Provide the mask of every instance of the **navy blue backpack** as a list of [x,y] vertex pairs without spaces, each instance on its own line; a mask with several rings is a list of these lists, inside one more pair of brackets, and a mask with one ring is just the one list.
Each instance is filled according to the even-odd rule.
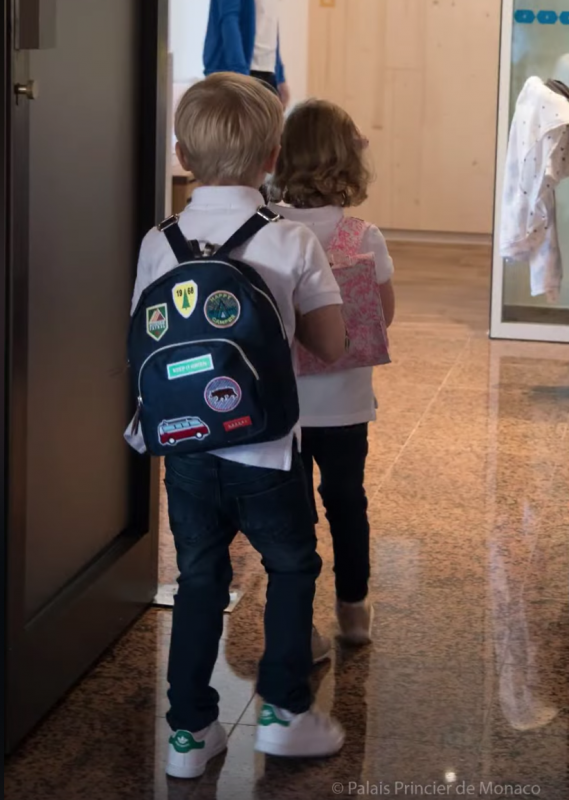
[[179,262],[178,266],[154,282],[143,292],[131,320],[128,349],[137,400],[137,413],[132,433],[141,426],[147,450],[154,455],[191,454],[239,445],[266,442],[284,437],[292,430],[299,417],[298,397],[289,341],[275,299],[261,276],[250,266],[230,257],[231,252],[242,246],[268,224],[277,223],[280,218],[264,206],[214,253],[201,251],[198,243],[186,241],[177,223],[177,217],[169,217],[158,227],[166,236]]

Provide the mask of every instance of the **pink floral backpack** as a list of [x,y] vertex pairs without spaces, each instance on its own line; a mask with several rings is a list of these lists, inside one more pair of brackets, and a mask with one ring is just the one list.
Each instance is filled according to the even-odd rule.
[[343,312],[350,343],[349,349],[341,359],[332,365],[327,365],[296,342],[295,347],[295,368],[298,376],[333,373],[360,367],[370,367],[390,363],[388,337],[376,274],[375,259],[373,253],[362,254],[364,236],[371,225],[359,219],[346,217],[339,224],[327,253],[343,299]]

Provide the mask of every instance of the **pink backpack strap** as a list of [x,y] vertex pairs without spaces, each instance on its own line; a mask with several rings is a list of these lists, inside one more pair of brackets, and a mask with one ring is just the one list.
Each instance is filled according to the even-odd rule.
[[361,254],[363,249],[363,240],[368,230],[372,225],[360,219],[352,217],[344,217],[338,225],[331,243],[327,252],[332,261],[344,258],[350,258]]

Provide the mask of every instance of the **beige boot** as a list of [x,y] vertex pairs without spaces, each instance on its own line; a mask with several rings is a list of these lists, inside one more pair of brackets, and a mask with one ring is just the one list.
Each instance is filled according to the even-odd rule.
[[358,646],[370,644],[372,640],[371,634],[374,612],[373,607],[368,597],[364,600],[357,603],[348,603],[338,600],[336,608],[337,617],[341,633],[341,637],[346,643]]

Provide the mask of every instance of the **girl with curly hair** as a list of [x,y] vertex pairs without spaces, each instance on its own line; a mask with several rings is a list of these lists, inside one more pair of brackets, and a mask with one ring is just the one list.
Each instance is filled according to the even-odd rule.
[[[314,463],[319,467],[321,480],[319,490],[330,526],[334,552],[337,605],[336,610],[342,638],[348,643],[362,645],[371,642],[373,607],[368,596],[370,568],[369,543],[370,534],[364,478],[365,464],[368,451],[368,423],[376,418],[376,405],[372,383],[372,367],[298,377],[302,430],[302,454],[316,512],[312,486]],[[367,142],[348,113],[333,103],[320,100],[310,100],[293,108],[286,122],[282,142],[282,148],[273,180],[274,188],[283,201],[274,207],[285,218],[302,222],[315,232],[325,250],[338,249],[338,235],[347,209],[361,205],[366,200],[371,174],[366,162]],[[386,325],[390,325],[394,316],[393,264],[383,236],[376,226],[367,224],[359,253],[373,253]]]

